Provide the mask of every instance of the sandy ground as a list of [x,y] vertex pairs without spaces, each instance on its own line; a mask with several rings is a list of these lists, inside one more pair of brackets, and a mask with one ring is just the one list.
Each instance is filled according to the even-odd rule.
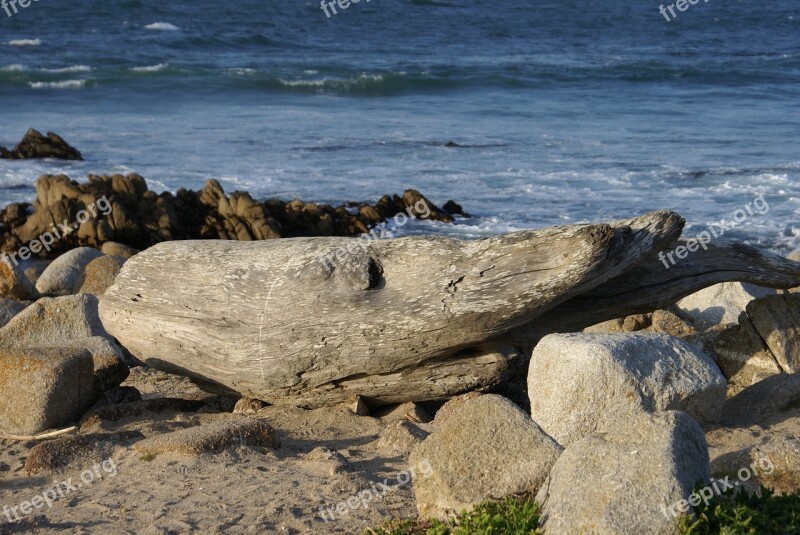
[[[48,456],[30,452],[39,443],[0,441],[0,507],[13,508],[58,486],[65,496],[24,516],[18,508],[19,520],[10,524],[4,510],[0,515],[0,533],[89,533],[106,532],[140,534],[207,533],[362,533],[365,528],[381,525],[390,517],[414,518],[415,507],[410,484],[398,485],[398,474],[409,469],[407,455],[411,443],[403,433],[390,433],[397,423],[354,414],[346,408],[308,411],[288,408],[264,407],[249,417],[264,418],[274,429],[280,448],[240,446],[220,453],[185,456],[170,454],[144,455],[132,446],[142,438],[233,417],[230,402],[199,391],[189,380],[144,368],[135,368],[125,385],[137,388],[144,399],[175,398],[198,401],[199,410],[166,410],[113,419],[88,416],[81,425],[81,436],[89,437],[84,443],[66,443],[66,447]],[[766,407],[735,418],[725,427],[710,428],[708,435],[714,473],[721,478],[768,454],[775,468],[767,475],[762,467],[747,484],[760,481],[785,489],[797,488],[800,471],[800,409],[782,410]],[[423,437],[433,424],[415,424],[408,427]],[[326,507],[337,518],[324,521],[319,507]],[[349,499],[356,507],[341,506],[345,514],[336,512],[336,505]],[[355,497],[367,491],[371,499],[365,504]],[[339,452],[331,453],[310,452],[322,446]],[[381,494],[379,482],[392,488]],[[27,474],[26,464],[38,472]]]
[[[66,466],[28,475],[24,466],[35,442],[0,441],[0,506],[13,507],[60,484],[65,496],[26,515],[13,524],[0,512],[0,533],[48,533],[56,530],[72,533],[110,532],[135,534],[214,533],[359,533],[392,517],[414,517],[415,508],[410,484],[398,485],[398,475],[408,468],[406,451],[398,451],[377,440],[382,430],[392,425],[371,417],[361,417],[344,408],[306,411],[300,409],[265,407],[252,417],[264,418],[275,430],[280,445],[279,449],[240,447],[217,454],[206,453],[196,456],[162,454],[152,458],[133,449],[133,444],[144,437],[231,417],[230,413],[217,412],[217,400],[196,389],[188,380],[138,367],[125,384],[140,389],[144,398],[173,397],[210,400],[199,412],[180,412],[173,410],[123,418],[117,421],[85,421],[80,432],[95,438],[89,446],[72,448],[60,458],[67,461]],[[338,451],[344,458],[325,459],[323,454],[307,458],[309,453],[320,445]],[[336,513],[336,505],[360,494],[367,502],[358,501],[356,508],[342,507],[346,514]],[[323,520],[319,507],[332,507],[334,519]],[[100,466],[91,479],[82,472]],[[76,489],[64,490],[68,479]]]

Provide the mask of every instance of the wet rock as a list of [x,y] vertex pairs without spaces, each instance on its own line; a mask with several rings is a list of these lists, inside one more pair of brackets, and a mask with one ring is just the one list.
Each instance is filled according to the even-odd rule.
[[454,221],[453,217],[439,208],[425,197],[419,191],[412,189],[407,189],[403,195],[403,203],[409,213],[420,219],[426,219],[449,223]]
[[48,132],[46,137],[36,130],[31,128],[27,132],[23,138],[17,146],[10,150],[0,146],[0,158],[11,159],[34,159],[49,158],[65,160],[83,160],[81,153],[70,145],[55,133]]
[[453,200],[449,200],[443,205],[442,209],[451,215],[458,215],[466,218],[470,217],[469,214],[465,213],[462,206]]
[[[77,183],[62,175],[40,177],[36,183],[36,197],[31,210],[24,204],[10,205],[0,212],[0,222],[5,226],[0,238],[0,250],[12,252],[47,233],[59,232],[49,249],[36,254],[49,256],[81,246],[99,247],[108,242],[117,242],[141,250],[162,241],[186,239],[212,239],[257,240],[299,236],[353,236],[368,232],[371,226],[408,210],[404,198],[411,202],[411,208],[424,196],[410,189],[403,198],[396,195],[383,197],[373,206],[361,203],[356,214],[347,206],[336,207],[297,200],[286,202],[275,199],[260,202],[243,192],[225,193],[217,181],[211,180],[198,192],[181,188],[174,194],[167,192],[157,194],[148,190],[145,180],[139,174],[105,176],[89,175],[87,183]],[[430,211],[423,209],[419,215],[443,221],[453,220],[427,200]],[[132,251],[109,245],[105,252],[112,256],[129,257]],[[77,219],[83,210],[92,217]],[[77,221],[83,221],[76,230],[70,227]]]
[[182,455],[198,455],[204,453],[214,453],[238,446],[262,447],[277,448],[279,444],[273,434],[273,429],[263,420],[248,418],[237,418],[219,421],[148,438],[135,444],[135,448],[138,452],[154,455],[167,453]]

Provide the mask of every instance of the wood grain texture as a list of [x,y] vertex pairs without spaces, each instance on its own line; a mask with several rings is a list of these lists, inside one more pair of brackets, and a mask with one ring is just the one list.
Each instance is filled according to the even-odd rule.
[[[469,241],[440,237],[415,237],[376,241],[341,238],[300,238],[257,242],[183,241],[163,242],[131,258],[101,300],[100,312],[104,327],[137,357],[152,365],[269,402],[311,406],[335,404],[358,394],[376,403],[440,398],[497,383],[508,370],[514,351],[480,350],[482,342],[525,325],[556,306],[617,277],[678,238],[684,222],[676,213],[662,211],[610,224],[561,226]],[[335,256],[336,250],[349,245],[351,253]]]
[[[604,321],[666,308],[683,298],[704,288],[723,282],[745,282],[771,288],[786,289],[800,286],[800,263],[745,244],[720,239],[708,244],[706,250],[700,249],[667,268],[657,254],[622,274],[594,288],[559,305],[528,324],[501,337],[502,343],[516,345],[521,352],[529,351],[546,334],[557,332],[573,332]],[[681,239],[670,245],[669,249],[686,244],[688,240]]]

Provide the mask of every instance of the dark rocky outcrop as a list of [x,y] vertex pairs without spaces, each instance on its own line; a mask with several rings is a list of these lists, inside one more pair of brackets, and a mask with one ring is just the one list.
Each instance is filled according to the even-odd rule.
[[[13,252],[26,245],[39,256],[52,256],[77,247],[86,246],[98,248],[108,242],[119,242],[141,250],[163,241],[189,239],[217,239],[245,241],[304,236],[355,236],[367,232],[378,223],[400,214],[446,222],[453,222],[453,217],[441,210],[415,190],[408,190],[401,196],[384,196],[374,205],[354,203],[339,207],[296,200],[285,202],[274,198],[263,202],[253,199],[247,192],[234,192],[227,196],[217,180],[211,180],[198,192],[181,188],[174,194],[167,192],[158,194],[149,190],[144,179],[137,174],[104,176],[89,175],[87,183],[79,183],[64,175],[44,175],[36,181],[36,199],[33,204],[15,203],[0,211],[0,251]],[[47,232],[58,235],[46,247],[38,246],[35,251],[32,242]],[[430,209],[420,210],[422,200]]]
[[81,153],[76,149],[68,144],[65,140],[55,133],[48,132],[46,136],[31,127],[17,146],[10,150],[0,146],[0,158],[7,159],[36,159],[49,158],[65,160],[83,160]]

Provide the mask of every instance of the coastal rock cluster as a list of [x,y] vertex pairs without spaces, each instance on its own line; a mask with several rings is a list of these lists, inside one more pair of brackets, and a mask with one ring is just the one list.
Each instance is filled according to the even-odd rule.
[[[44,175],[36,181],[36,199],[33,204],[15,203],[0,211],[0,250],[6,252],[15,251],[48,232],[60,236],[38,254],[45,256],[82,246],[99,248],[106,242],[116,242],[142,249],[164,241],[190,239],[259,240],[301,236],[352,236],[369,232],[370,228],[400,213],[443,222],[453,222],[453,216],[437,207],[416,190],[406,190],[403,195],[382,196],[376,204],[356,203],[335,207],[329,205],[295,200],[286,202],[273,198],[263,202],[255,200],[246,192],[234,192],[228,196],[217,181],[211,180],[198,192],[181,188],[174,194],[167,192],[157,194],[150,190],[142,176],[132,174],[105,176],[90,175],[86,183],[78,183],[63,175]],[[420,213],[415,207],[422,199],[430,209]],[[448,204],[456,212],[461,208],[451,200]],[[80,217],[82,210],[93,217]]]
[[0,146],[0,158],[5,159],[40,159],[49,158],[65,160],[83,160],[81,153],[76,149],[68,144],[65,140],[55,133],[48,132],[46,136],[36,130],[31,128],[27,132],[21,141],[12,149],[8,149],[4,147]]

